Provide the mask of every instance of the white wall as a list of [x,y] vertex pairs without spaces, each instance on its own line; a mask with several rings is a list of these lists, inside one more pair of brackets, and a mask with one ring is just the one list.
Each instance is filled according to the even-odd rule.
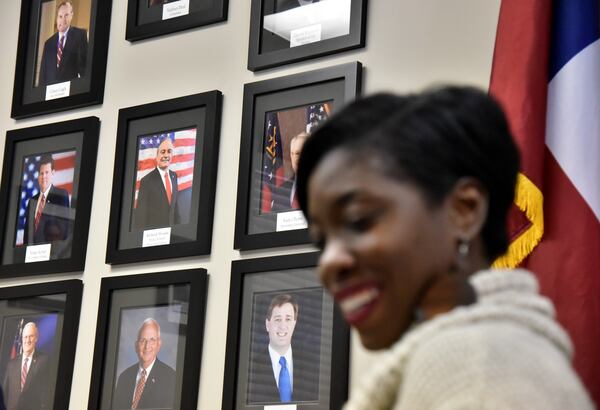
[[[198,408],[205,410],[220,410],[225,352],[230,266],[232,260],[313,250],[309,245],[241,253],[233,249],[234,222],[239,152],[243,83],[250,82],[358,60],[365,66],[363,93],[386,90],[401,92],[418,89],[433,83],[464,83],[488,87],[500,0],[370,0],[368,14],[366,48],[253,74],[246,69],[249,26],[250,0],[230,0],[228,22],[131,44],[125,40],[126,0],[113,0],[105,96],[103,105],[19,121],[11,120],[10,115],[20,0],[3,0],[0,16],[3,38],[0,45],[0,136],[9,130],[94,115],[102,119],[86,265],[84,274],[59,274],[0,281],[0,287],[76,278],[83,279],[84,289],[70,405],[71,409],[86,409],[90,380],[100,284],[103,277],[201,267],[206,268],[210,275]],[[220,89],[224,95],[212,252],[209,257],[195,257],[111,267],[104,263],[107,236],[118,110],[122,108],[205,91]],[[351,386],[357,384],[371,357],[360,348],[357,338],[353,338],[351,361]],[[4,138],[0,138],[0,152],[4,152]]]

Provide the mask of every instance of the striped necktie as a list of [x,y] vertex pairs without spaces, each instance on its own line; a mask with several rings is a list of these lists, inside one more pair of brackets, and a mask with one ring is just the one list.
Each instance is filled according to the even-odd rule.
[[142,395],[145,386],[146,380],[146,370],[142,368],[141,376],[136,387],[134,397],[131,408],[132,410],[136,410]]
[[29,357],[26,357],[24,360],[22,369],[21,378],[21,391],[23,390],[26,380],[28,372],[28,365]]
[[64,34],[63,36],[61,36],[58,43],[57,52],[57,68],[60,67],[61,62],[62,58],[64,45],[65,38]]
[[40,200],[38,207],[38,209],[35,216],[34,225],[34,230],[37,231],[40,222],[44,207],[45,207],[46,199],[44,194],[42,194]]

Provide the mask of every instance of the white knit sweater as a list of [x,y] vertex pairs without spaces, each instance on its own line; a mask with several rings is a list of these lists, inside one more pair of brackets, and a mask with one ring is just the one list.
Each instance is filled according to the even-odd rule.
[[476,304],[455,309],[414,327],[379,360],[378,364],[360,387],[353,392],[344,410],[469,410],[474,409],[580,410],[594,409],[593,404],[570,364],[572,349],[568,336],[554,319],[554,310],[550,301],[539,295],[537,281],[531,273],[523,270],[489,270],[474,274],[470,281],[479,296]]

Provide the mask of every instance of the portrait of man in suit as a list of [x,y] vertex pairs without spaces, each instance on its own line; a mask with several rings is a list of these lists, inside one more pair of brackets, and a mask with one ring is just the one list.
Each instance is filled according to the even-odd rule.
[[113,402],[112,409],[116,410],[159,409],[173,409],[175,386],[175,370],[161,361],[157,357],[162,345],[159,322],[152,318],[147,318],[142,324],[138,332],[138,336],[134,343],[134,347],[138,358],[138,362],[127,368],[118,376]]
[[137,205],[133,213],[134,227],[140,230],[173,226],[181,223],[179,208],[177,205],[178,197],[178,180],[176,172],[169,169],[174,153],[174,149],[173,142],[167,137],[158,146],[155,160],[156,167],[141,179],[137,201]]
[[318,354],[313,356],[304,349],[293,346],[292,340],[299,316],[299,306],[294,296],[290,294],[278,294],[272,298],[268,308],[264,324],[269,340],[268,344],[264,346],[258,346],[251,356],[248,385],[248,403],[281,403],[318,400],[319,386],[319,359]]
[[53,185],[53,179],[55,172],[55,167],[54,160],[51,154],[43,154],[40,160],[39,164],[37,180],[39,188],[39,193],[29,199],[27,204],[23,238],[23,245],[33,245],[67,239],[69,228],[69,210],[70,204],[68,191]]
[[39,85],[47,85],[69,81],[78,78],[83,77],[85,74],[88,46],[87,34],[86,30],[70,25],[74,15],[73,4],[69,1],[61,1],[56,9],[56,30],[58,31],[45,41],[42,54],[40,70]]
[[300,209],[299,208],[298,198],[296,196],[296,173],[301,152],[306,139],[311,135],[305,131],[293,136],[290,142],[290,161],[293,175],[285,180],[279,188],[274,192],[273,197],[274,202],[272,210],[278,212],[294,210]]
[[3,383],[3,390],[5,401],[6,410],[28,410],[51,409],[51,405],[48,401],[48,391],[50,383],[48,372],[48,356],[43,353],[36,350],[36,347],[39,337],[37,325],[33,322],[29,322],[23,327],[22,336],[22,353],[17,356],[8,363]]

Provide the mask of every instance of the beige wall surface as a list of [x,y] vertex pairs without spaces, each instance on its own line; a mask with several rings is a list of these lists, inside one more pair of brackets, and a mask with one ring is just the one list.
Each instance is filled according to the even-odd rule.
[[[231,260],[314,250],[310,245],[239,253],[233,249],[234,224],[241,124],[243,84],[358,60],[364,64],[363,94],[381,91],[407,92],[420,89],[428,85],[451,82],[488,87],[500,0],[371,0],[368,9],[366,48],[255,73],[246,70],[249,26],[250,0],[229,0],[229,21],[143,41],[132,44],[125,40],[127,1],[113,0],[105,95],[102,105],[16,121],[10,118],[20,6],[20,0],[4,1],[0,21],[5,39],[0,45],[0,134],[10,130],[95,115],[102,120],[85,272],[77,274],[61,274],[0,280],[1,287],[77,278],[83,279],[84,289],[70,404],[71,410],[87,408],[101,278],[200,267],[207,269],[210,277],[199,393],[198,409],[211,410],[221,409]],[[131,264],[112,267],[104,263],[105,258],[118,112],[122,108],[216,89],[221,90],[224,96],[212,249],[210,256]],[[351,359],[351,388],[360,382],[360,376],[372,361],[372,355],[365,352],[353,336]],[[0,152],[4,152],[4,138],[0,138]]]

